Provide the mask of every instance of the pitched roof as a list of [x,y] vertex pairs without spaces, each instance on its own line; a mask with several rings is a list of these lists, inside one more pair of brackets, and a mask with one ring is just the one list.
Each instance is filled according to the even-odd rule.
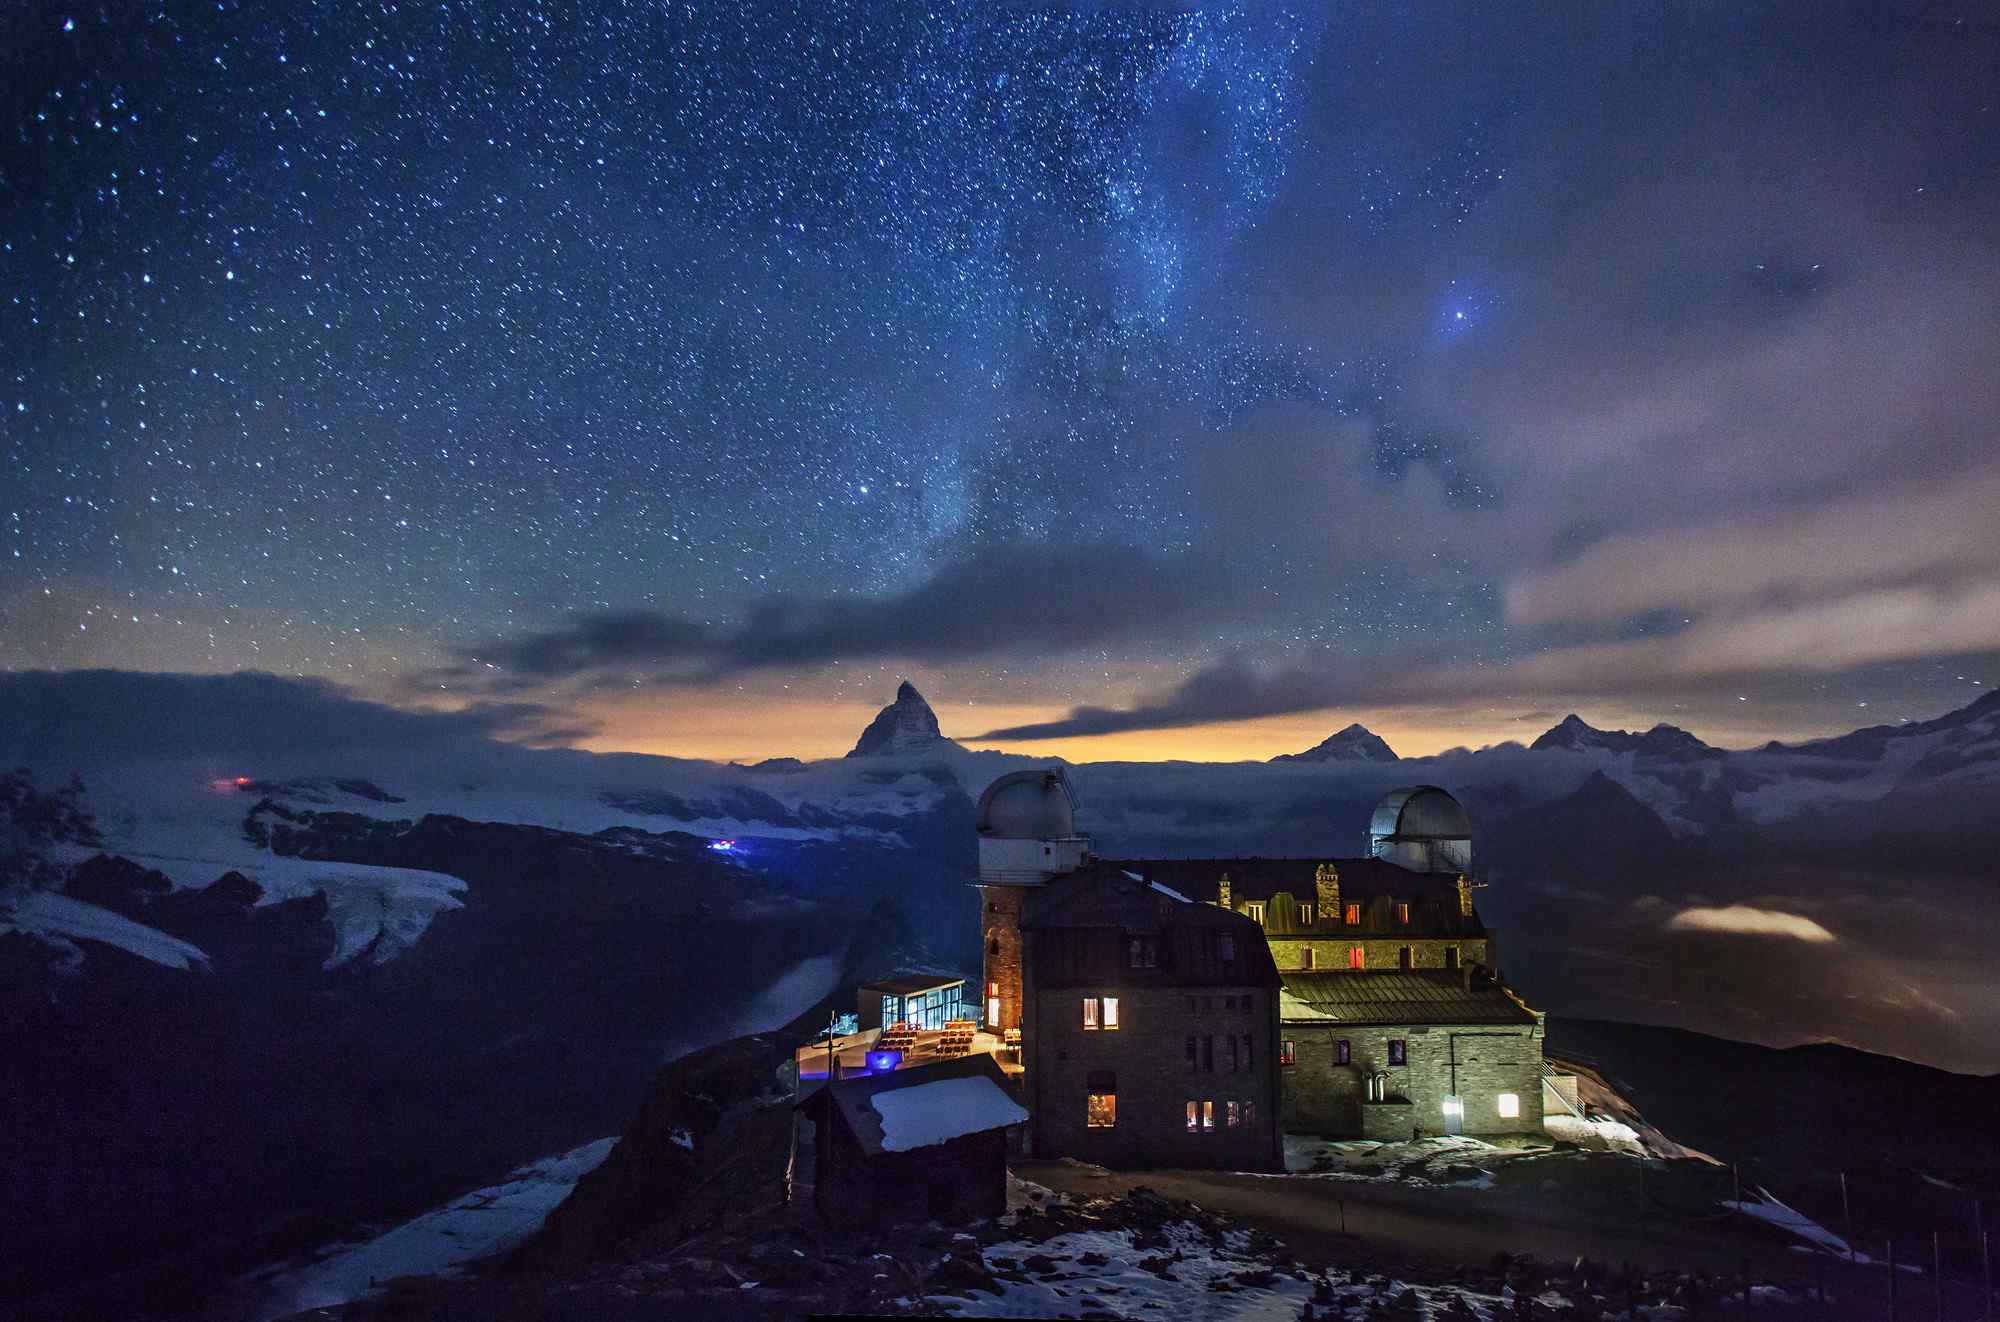
[[[1199,901],[1121,865],[1094,862],[1077,871],[1053,879],[1047,887],[1031,893],[1023,907],[1022,929],[1110,929],[1116,934],[1161,937],[1159,970],[1142,975],[1145,980],[1177,984],[1211,983],[1276,988],[1278,974],[1260,925],[1244,914]],[[1234,936],[1231,956],[1221,958],[1218,932]]]
[[1533,1025],[1534,1014],[1499,983],[1475,974],[1468,988],[1458,972],[1424,970],[1403,972],[1330,971],[1321,972],[1281,971],[1280,1018],[1287,1022],[1326,1022],[1360,1025]]
[[1219,879],[1226,873],[1231,879],[1232,900],[1267,900],[1278,891],[1287,891],[1296,898],[1310,900],[1316,893],[1316,872],[1322,864],[1330,863],[1337,869],[1343,901],[1364,902],[1382,895],[1405,901],[1432,898],[1457,900],[1456,877],[1448,874],[1420,873],[1377,858],[1272,858],[1242,858],[1106,860],[1108,866],[1120,868],[1173,888],[1194,901],[1213,902],[1219,897]]
[[870,1156],[935,1145],[1025,1121],[1028,1114],[1012,1100],[1002,1071],[990,1053],[980,1053],[927,1065],[832,1082],[810,1093],[800,1104],[815,1116],[827,1105],[835,1106],[863,1149]]

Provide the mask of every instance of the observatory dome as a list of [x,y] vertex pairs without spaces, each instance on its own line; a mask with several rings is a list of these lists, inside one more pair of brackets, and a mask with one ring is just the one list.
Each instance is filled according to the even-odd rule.
[[1379,802],[1370,821],[1370,854],[1416,871],[1458,873],[1471,871],[1471,827],[1465,808],[1447,791],[1431,784],[1394,789]]
[[1002,776],[988,786],[979,800],[976,830],[981,837],[1050,840],[1075,836],[1075,796],[1061,768],[1044,770],[1022,770]]

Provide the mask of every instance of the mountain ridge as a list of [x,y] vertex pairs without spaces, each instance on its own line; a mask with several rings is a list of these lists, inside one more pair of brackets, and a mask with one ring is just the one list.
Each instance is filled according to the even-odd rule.
[[903,680],[899,685],[894,701],[882,708],[862,733],[855,746],[844,756],[852,758],[926,752],[941,746],[960,747],[956,742],[943,736],[935,713],[911,681]]
[[1359,761],[1392,762],[1401,760],[1387,742],[1359,723],[1352,723],[1311,748],[1297,753],[1280,754],[1270,758],[1271,762],[1297,762],[1320,763],[1335,761]]

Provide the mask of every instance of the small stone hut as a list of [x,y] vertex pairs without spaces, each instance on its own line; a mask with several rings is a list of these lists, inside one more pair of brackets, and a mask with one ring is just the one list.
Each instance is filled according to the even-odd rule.
[[821,1214],[851,1222],[882,1224],[929,1219],[952,1222],[997,1215],[1005,1210],[1007,1130],[1028,1120],[1028,1113],[1012,1099],[1003,1072],[990,1054],[983,1053],[933,1064],[833,1082],[816,1090],[800,1104],[815,1125],[816,1200]]

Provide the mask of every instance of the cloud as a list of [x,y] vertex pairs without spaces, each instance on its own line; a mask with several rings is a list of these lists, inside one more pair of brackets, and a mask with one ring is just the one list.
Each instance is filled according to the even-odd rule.
[[1140,638],[1152,643],[1188,636],[1242,611],[1213,565],[1193,557],[1164,557],[1122,545],[1015,546],[985,549],[947,564],[921,585],[889,596],[776,596],[753,601],[736,624],[712,625],[659,611],[585,614],[558,628],[493,638],[454,650],[461,664],[438,678],[497,689],[552,679],[611,674],[663,682],[704,682],[751,670],[806,667],[846,659],[899,658],[935,662],[1011,654],[1043,658]]
[[1871,664],[1931,656],[1976,654],[2000,646],[2000,579],[1955,589],[1906,588],[1864,592],[1798,606],[1717,614],[1669,634],[1556,647],[1501,664],[1425,665],[1411,657],[1338,658],[1259,669],[1239,655],[1200,671],[1176,687],[1119,710],[1082,705],[1058,720],[987,731],[976,740],[1029,741],[1198,725],[1338,707],[1393,707],[1464,700],[1719,693],[1777,674],[1843,672]]
[[1678,912],[1665,924],[1669,931],[1723,933],[1782,937],[1814,943],[1829,943],[1837,939],[1833,933],[1814,920],[1799,915],[1738,904],[1720,907],[1689,907]]
[[450,712],[413,712],[362,700],[329,681],[246,672],[224,675],[183,675],[94,670],[0,672],[0,756],[39,767],[123,757],[217,756],[245,759],[350,754],[377,749],[420,758],[429,751],[485,745],[500,738],[531,744],[567,744],[591,732],[566,716],[534,703],[485,703]]
[[1918,582],[1949,583],[1971,574],[2000,572],[2000,539],[1993,536],[1992,511],[2000,506],[2000,468],[1985,468],[1946,484],[1913,486],[1775,516],[1718,522],[1603,540],[1564,565],[1525,573],[1506,586],[1505,601],[1509,622],[1533,626],[1560,620],[1617,618],[1659,609],[1703,609],[1768,599],[1824,597],[1859,586]]

